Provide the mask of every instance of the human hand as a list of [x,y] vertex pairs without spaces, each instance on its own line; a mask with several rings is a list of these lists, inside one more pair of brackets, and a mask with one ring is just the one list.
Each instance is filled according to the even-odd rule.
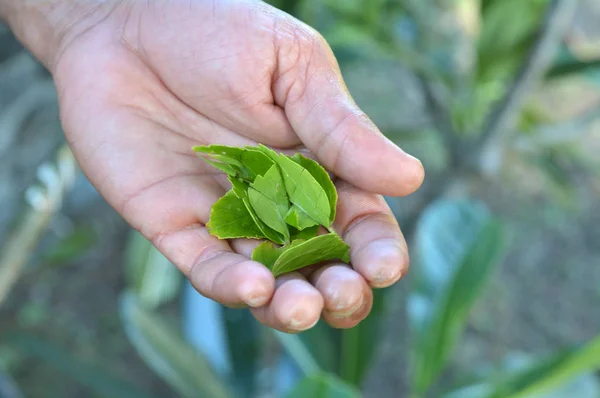
[[[62,122],[67,139],[84,173],[104,197],[133,227],[139,230],[186,275],[200,293],[228,306],[249,306],[257,320],[271,327],[288,332],[302,331],[314,325],[321,315],[332,327],[351,328],[367,316],[372,304],[372,288],[387,287],[399,280],[408,270],[407,246],[394,217],[381,195],[407,195],[418,189],[424,177],[421,163],[389,142],[353,102],[345,86],[334,57],[324,40],[309,27],[264,3],[246,0],[197,1],[165,0],[137,1],[98,0],[97,6],[87,0],[88,9],[64,27],[52,52],[39,44],[39,34],[29,46],[44,49],[42,57],[52,71],[58,89]],[[205,227],[212,204],[228,189],[226,178],[195,157],[191,146],[214,144],[241,146],[263,143],[280,150],[307,151],[336,176],[339,195],[338,214],[334,227],[351,247],[351,265],[335,263],[313,268],[311,272],[294,272],[275,279],[266,267],[248,259],[255,242],[248,240],[221,241],[211,236]]]

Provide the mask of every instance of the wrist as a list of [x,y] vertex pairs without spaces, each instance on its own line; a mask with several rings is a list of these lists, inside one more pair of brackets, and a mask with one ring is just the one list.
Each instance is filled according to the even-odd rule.
[[109,15],[119,1],[115,0],[0,0],[0,17],[10,28],[23,45],[29,49],[46,67],[52,71],[55,64],[61,53],[72,40],[89,29]]

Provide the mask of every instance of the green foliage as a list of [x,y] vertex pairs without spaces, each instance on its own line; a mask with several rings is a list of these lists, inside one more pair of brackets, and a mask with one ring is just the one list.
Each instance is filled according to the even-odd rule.
[[418,273],[415,289],[410,298],[411,321],[415,340],[413,353],[414,367],[412,376],[414,392],[420,397],[429,388],[446,364],[465,324],[469,311],[504,249],[504,236],[502,225],[488,213],[482,205],[468,202],[440,201],[431,205],[424,213],[420,221],[416,234]]
[[372,360],[379,346],[373,343],[381,340],[381,332],[385,325],[386,320],[385,315],[385,307],[387,295],[387,290],[378,289],[373,291],[374,296],[372,309],[368,317],[352,329],[338,331],[341,336],[340,368],[339,373],[344,380],[359,387],[372,363]]
[[157,397],[138,388],[94,364],[90,364],[74,354],[50,341],[44,340],[34,335],[22,332],[18,332],[5,337],[6,342],[28,356],[34,357],[40,361],[46,363],[91,391],[99,396],[110,398],[155,398]]
[[231,383],[236,387],[237,396],[251,398],[256,396],[256,379],[259,372],[261,348],[261,343],[259,327],[257,322],[248,309],[240,309],[228,308],[223,306],[221,308],[227,341],[227,347],[232,367]]
[[326,226],[331,226],[330,214],[331,215],[329,199],[324,189],[307,169],[286,156],[277,154],[273,151],[264,146],[258,147],[265,152],[279,167],[290,202],[299,208],[317,223]]
[[66,263],[75,259],[84,254],[97,242],[98,238],[95,231],[89,226],[81,226],[74,229],[75,230],[59,242],[51,247],[44,255],[45,261],[57,265]]
[[494,382],[490,393],[482,396],[482,398],[526,398],[536,396],[543,396],[565,383],[585,373],[592,372],[600,368],[600,335],[582,347],[557,353],[545,359],[526,367],[521,370],[504,375],[498,381]]
[[136,231],[132,231],[128,243],[125,255],[125,274],[129,287],[137,296],[140,301],[148,308],[155,308],[164,303],[173,299],[177,294],[181,285],[182,277],[181,273],[142,235]]
[[[318,163],[299,154],[292,157],[277,153],[263,145],[256,147],[235,148],[220,146],[194,147],[204,160],[228,174],[233,188],[213,205],[208,226],[210,233],[220,239],[247,238],[268,239],[254,250],[251,258],[266,265],[275,276],[326,260],[339,259],[349,263],[349,248],[332,229],[337,203],[337,191],[327,172]],[[316,236],[320,225],[330,230],[331,234]],[[272,242],[285,246],[276,247]]]
[[254,222],[257,216],[253,216],[250,210],[246,205],[242,199],[236,195],[234,190],[230,190],[212,206],[209,222],[207,226],[211,234],[218,236],[222,239],[235,238],[265,238],[266,236],[260,228],[261,224]]
[[292,392],[290,392],[285,398],[304,398],[308,397],[315,398],[360,398],[361,396],[360,392],[351,385],[344,382],[331,375],[325,374],[314,374],[305,377],[302,381],[299,382]]
[[214,373],[206,359],[180,337],[176,331],[172,329],[164,319],[157,314],[145,308],[131,292],[126,292],[121,296],[120,309],[121,319],[127,335],[130,341],[146,364],[176,391],[182,398],[204,397],[219,398],[227,398],[232,396]]
[[335,232],[329,234],[317,236],[307,240],[303,240],[299,239],[286,246],[278,248],[270,242],[262,242],[253,252],[252,259],[260,262],[266,265],[272,272],[276,276],[296,270],[312,264],[334,259],[340,259],[345,262],[349,262],[349,248]]

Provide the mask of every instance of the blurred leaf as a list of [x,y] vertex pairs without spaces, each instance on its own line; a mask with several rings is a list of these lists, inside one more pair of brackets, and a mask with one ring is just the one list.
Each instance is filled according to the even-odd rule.
[[340,375],[342,379],[356,386],[360,386],[365,375],[371,364],[372,359],[378,346],[377,342],[381,341],[381,333],[385,319],[384,315],[385,311],[385,302],[388,290],[377,289],[373,291],[374,296],[373,301],[373,306],[369,316],[352,329],[340,330],[342,342],[341,343]]
[[146,364],[177,391],[179,395],[185,398],[199,397],[216,398],[224,398],[231,397],[226,388],[217,377],[204,357],[199,354],[195,349],[183,340],[179,334],[170,328],[160,316],[144,308],[135,295],[130,292],[126,292],[121,296],[120,309],[121,319],[128,337]]
[[307,376],[297,384],[293,391],[286,395],[286,398],[360,398],[361,396],[360,392],[350,385],[329,374],[322,373],[313,375]]
[[482,9],[482,22],[479,40],[479,51],[483,58],[494,57],[499,53],[506,54],[533,35],[539,26],[547,6],[550,0],[531,0],[527,1],[517,0],[502,0],[486,4]]
[[234,309],[221,306],[222,314],[227,337],[227,345],[229,352],[230,361],[233,367],[232,381],[236,385],[237,389],[238,395],[242,397],[251,397],[255,396],[256,382],[256,377],[258,370],[258,363],[260,352],[260,337],[257,322],[248,309]]
[[556,78],[569,77],[573,75],[578,75],[586,73],[595,70],[600,70],[600,59],[590,60],[583,61],[574,59],[570,62],[561,63],[554,66],[547,72],[546,77],[551,79]]
[[303,332],[298,335],[311,354],[321,369],[326,372],[335,373],[339,372],[340,354],[340,331],[329,327],[324,321],[320,320],[313,328]]
[[97,241],[97,236],[94,230],[89,226],[80,226],[65,238],[60,241],[48,250],[43,256],[45,261],[54,264],[59,264],[68,262],[82,255],[94,245]]
[[0,397],[5,398],[22,398],[23,395],[15,382],[9,375],[5,373],[0,369]]
[[306,346],[297,334],[290,334],[272,330],[281,345],[292,359],[293,359],[302,372],[307,376],[321,372],[321,369]]
[[527,398],[547,393],[582,374],[593,371],[600,368],[600,335],[582,347],[558,353],[527,368],[504,377],[496,383],[493,391],[484,397],[493,398]]
[[7,336],[7,342],[21,351],[26,354],[37,358],[42,361],[46,362],[61,372],[67,377],[71,378],[100,396],[110,398],[151,398],[155,396],[141,390],[125,381],[94,365],[86,362],[70,353],[66,350],[50,341],[43,340],[33,335],[20,332]]
[[138,231],[132,231],[126,250],[125,257],[125,272],[128,284],[145,306],[149,308],[154,308],[174,298],[178,292],[181,284],[182,276],[178,270],[144,237]]
[[389,50],[384,43],[378,41],[372,32],[368,31],[365,27],[345,21],[340,21],[328,27],[323,31],[323,35],[327,40],[329,44],[336,53],[341,52],[350,60],[353,58],[358,59],[362,59],[369,58],[373,59],[382,58],[389,58]]
[[512,370],[506,369],[498,374],[489,376],[487,380],[477,384],[461,388],[443,396],[446,398],[557,398],[561,397],[596,398],[600,395],[600,383],[592,373],[600,367],[600,335],[586,345],[580,348],[562,351],[540,360],[529,360],[516,366],[511,366]]
[[413,387],[418,396],[423,394],[435,380],[447,362],[465,324],[470,310],[495,265],[501,257],[505,244],[504,232],[501,223],[492,217],[481,203],[464,201],[441,200],[430,205],[423,214],[416,230],[417,276],[414,291],[409,298],[409,314],[415,338],[414,351],[414,360]]

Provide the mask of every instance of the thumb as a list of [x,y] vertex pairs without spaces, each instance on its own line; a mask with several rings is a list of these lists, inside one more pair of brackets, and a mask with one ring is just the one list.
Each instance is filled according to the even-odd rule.
[[284,18],[277,26],[275,34],[275,46],[277,53],[277,69],[274,76],[273,87],[275,102],[284,109],[289,122],[306,147],[314,154],[324,166],[341,178],[364,190],[390,196],[402,196],[414,192],[423,182],[424,170],[420,161],[404,152],[384,136],[364,113],[358,107],[347,90],[336,60],[331,50],[323,38],[311,28],[292,18]]

